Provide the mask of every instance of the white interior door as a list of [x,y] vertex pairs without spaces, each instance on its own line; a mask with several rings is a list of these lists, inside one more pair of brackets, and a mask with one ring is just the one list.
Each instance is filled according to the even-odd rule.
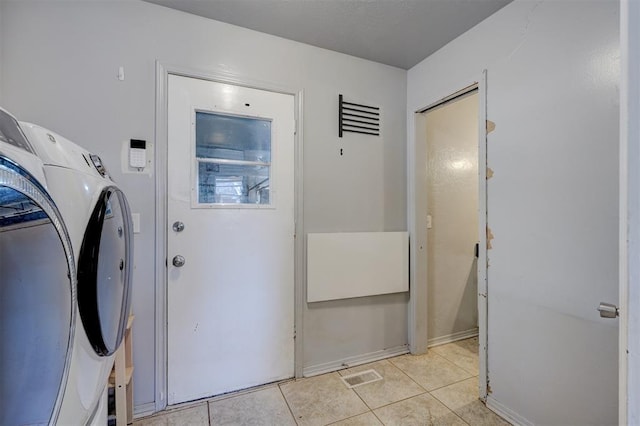
[[292,377],[294,370],[294,96],[197,79],[170,75],[168,85],[168,260],[168,404],[174,404]]

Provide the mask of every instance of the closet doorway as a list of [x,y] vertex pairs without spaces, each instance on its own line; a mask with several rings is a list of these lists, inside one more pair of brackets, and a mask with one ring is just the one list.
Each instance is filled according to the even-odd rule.
[[479,239],[478,200],[479,196],[478,153],[479,140],[478,123],[479,112],[478,89],[474,87],[442,103],[436,105],[423,112],[426,135],[426,188],[427,224],[426,229],[428,340],[429,347],[478,336],[478,245]]

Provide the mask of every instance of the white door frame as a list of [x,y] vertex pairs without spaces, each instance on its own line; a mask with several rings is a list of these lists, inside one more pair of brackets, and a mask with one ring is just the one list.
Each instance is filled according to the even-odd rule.
[[302,238],[304,226],[303,217],[303,90],[255,80],[231,73],[221,72],[208,72],[156,61],[155,165],[156,209],[156,222],[155,237],[156,242],[155,265],[155,411],[161,411],[167,407],[167,301],[167,197],[168,101],[167,94],[169,74],[229,84],[290,95],[294,96],[296,131],[294,142],[295,146],[294,171],[295,187],[294,191],[295,203],[294,219],[295,223],[294,258],[294,328],[295,332],[294,355],[294,369],[295,377],[302,377],[303,363],[303,338],[302,333],[304,300],[303,287],[305,270]]
[[486,401],[488,380],[487,363],[487,232],[487,186],[486,171],[487,167],[486,116],[487,73],[485,69],[477,80],[460,84],[457,88],[465,88],[457,91],[455,89],[439,98],[427,100],[423,107],[413,112],[407,120],[413,120],[414,130],[414,138],[413,151],[409,145],[407,156],[414,162],[408,165],[409,177],[408,192],[414,195],[408,200],[408,222],[411,241],[410,246],[410,292],[408,328],[409,334],[408,338],[411,354],[426,353],[428,344],[427,325],[427,264],[426,241],[427,229],[426,225],[427,209],[426,185],[427,179],[424,165],[426,160],[426,119],[422,112],[432,107],[452,99],[474,87],[478,87],[478,136],[478,183],[479,187],[478,210],[478,238],[479,244],[478,265],[486,265],[478,268],[478,299],[480,362],[479,376],[485,380],[479,380],[480,397]]
[[628,0],[622,0],[620,4],[620,50],[621,61],[620,96],[620,185],[619,306],[620,310],[619,337],[619,411],[618,420],[619,424],[638,424],[640,420],[640,408],[637,403],[640,393],[640,263],[638,259],[640,255],[640,199],[640,78],[638,71],[640,64],[640,2]]

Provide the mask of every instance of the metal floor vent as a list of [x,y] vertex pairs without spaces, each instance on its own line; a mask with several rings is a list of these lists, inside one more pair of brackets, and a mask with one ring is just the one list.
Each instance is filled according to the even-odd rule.
[[383,377],[373,369],[364,371],[340,377],[341,379],[349,389],[353,388],[370,383],[381,380],[383,380]]

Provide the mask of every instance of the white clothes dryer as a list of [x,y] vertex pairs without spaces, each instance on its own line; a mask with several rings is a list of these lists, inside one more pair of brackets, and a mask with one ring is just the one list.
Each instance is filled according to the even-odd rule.
[[107,385],[114,359],[114,355],[123,340],[130,308],[132,260],[132,235],[130,210],[125,196],[109,176],[99,157],[51,131],[30,123],[19,123],[42,163],[49,191],[67,225],[77,267],[77,306],[80,320],[76,328],[68,382],[60,408],[59,423],[65,425],[88,424],[105,425],[107,420]]
[[63,219],[48,191],[41,161],[21,130],[15,118],[0,108],[0,369],[0,425],[57,424],[69,373],[76,319],[76,274],[75,261],[70,238]]

